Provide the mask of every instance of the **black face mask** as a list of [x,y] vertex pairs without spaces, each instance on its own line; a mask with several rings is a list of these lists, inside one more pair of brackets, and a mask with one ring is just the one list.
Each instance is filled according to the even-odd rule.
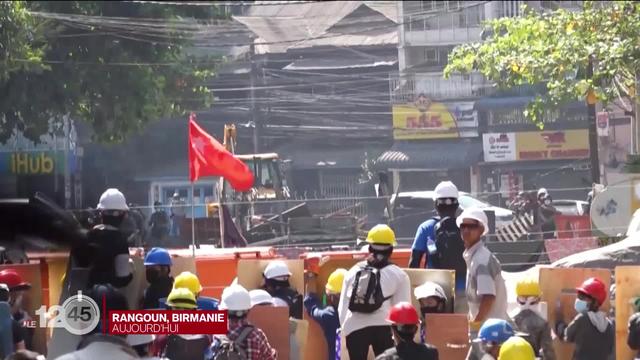
[[441,306],[439,305],[435,306],[422,306],[420,309],[423,316],[426,314],[434,314],[441,313],[443,312]]
[[147,268],[149,269],[146,269],[146,278],[149,283],[153,283],[157,281],[160,277],[160,271],[156,269],[151,268]]
[[289,280],[282,280],[270,279],[266,279],[266,282],[267,286],[277,289],[280,288],[286,288],[290,287],[290,285]]

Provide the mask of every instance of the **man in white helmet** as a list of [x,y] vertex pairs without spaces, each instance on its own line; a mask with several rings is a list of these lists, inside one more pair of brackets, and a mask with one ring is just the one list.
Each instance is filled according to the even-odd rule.
[[74,259],[79,266],[90,268],[88,287],[98,284],[110,284],[118,288],[126,287],[133,277],[129,254],[128,240],[119,228],[128,213],[129,209],[124,195],[117,189],[112,188],[106,190],[102,195],[97,206],[102,222],[89,231],[87,235],[88,240],[87,244],[74,251]]
[[426,339],[426,335],[424,325],[425,324],[424,319],[427,314],[447,313],[447,297],[442,287],[436,283],[431,281],[427,281],[414,289],[414,295],[420,306],[419,311],[423,320],[421,324],[420,334],[422,343],[425,343]]
[[290,317],[298,319],[302,319],[303,305],[303,297],[298,291],[291,287],[289,280],[291,275],[291,273],[285,262],[278,260],[274,260],[269,263],[263,272],[264,282],[263,290],[267,291],[270,295],[274,297],[274,306],[288,306]]
[[247,319],[247,315],[252,307],[251,297],[248,291],[243,287],[239,285],[233,285],[224,289],[221,300],[220,309],[228,311],[228,331],[226,336],[215,336],[212,347],[212,351],[214,358],[226,352],[228,358],[240,358],[250,360],[273,360],[277,359],[277,352],[270,344],[266,336],[262,330],[249,323]]
[[[462,255],[464,251],[464,245],[459,229],[456,224],[456,217],[459,207],[458,199],[459,195],[457,187],[451,181],[443,181],[437,185],[434,191],[434,203],[438,215],[422,223],[417,230],[413,245],[409,268],[420,268],[423,255],[425,259],[425,267],[430,268],[455,270],[456,293],[458,297],[463,297],[466,281],[466,264]],[[465,311],[465,300],[458,298],[455,304],[458,311]]]
[[127,343],[131,346],[141,359],[146,360],[170,360],[163,357],[157,357],[152,355],[151,350],[151,345],[155,340],[157,336],[147,334],[135,335],[131,334],[127,336]]

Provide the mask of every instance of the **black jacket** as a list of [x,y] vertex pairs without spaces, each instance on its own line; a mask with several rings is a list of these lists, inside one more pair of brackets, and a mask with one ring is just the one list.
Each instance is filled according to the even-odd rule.
[[420,344],[413,342],[403,342],[394,347],[387,350],[376,358],[376,360],[411,360],[415,359],[426,360],[438,360],[439,357],[437,349],[431,345],[425,344]]
[[161,308],[159,302],[160,298],[167,298],[173,287],[174,278],[170,277],[164,278],[164,277],[159,279],[155,282],[150,284],[145,290],[143,300],[142,309],[157,309]]
[[638,356],[640,356],[640,312],[632,315],[629,320],[628,329],[628,334],[627,343],[630,348],[634,350],[638,351]]

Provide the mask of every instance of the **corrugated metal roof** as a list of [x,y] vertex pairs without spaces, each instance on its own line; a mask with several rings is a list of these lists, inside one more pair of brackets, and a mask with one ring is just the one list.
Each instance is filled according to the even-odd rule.
[[355,60],[351,58],[332,59],[321,59],[312,58],[308,59],[303,59],[295,61],[285,67],[284,70],[321,70],[342,69],[366,67],[389,66],[396,64],[398,62],[397,58],[385,58],[357,59]]
[[481,140],[438,141],[396,142],[391,149],[380,155],[377,160],[376,167],[387,169],[406,169],[410,168],[417,169],[459,169],[466,168],[479,163],[482,157],[482,145]]

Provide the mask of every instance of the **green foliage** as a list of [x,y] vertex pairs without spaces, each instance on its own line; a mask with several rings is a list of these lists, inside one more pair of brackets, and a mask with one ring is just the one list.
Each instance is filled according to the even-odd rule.
[[[106,21],[114,17],[130,19],[131,29],[135,29],[136,19],[178,19],[185,20],[183,16],[203,18],[212,15],[220,17],[215,6],[195,10],[191,7],[169,6],[128,2],[43,1],[27,3],[33,16],[29,18],[29,12],[23,12],[31,21],[36,17],[35,27],[39,29],[44,62],[49,67],[44,72],[25,67],[12,71],[6,79],[0,79],[0,118],[5,120],[0,129],[0,142],[6,140],[15,127],[34,140],[48,131],[49,118],[60,118],[66,114],[90,124],[96,140],[106,142],[121,142],[128,135],[139,130],[151,121],[170,116],[183,115],[190,111],[211,105],[212,96],[203,83],[214,74],[213,59],[192,56],[185,50],[190,44],[190,38],[177,30],[161,39],[144,28],[137,30],[135,37],[128,32],[103,29],[99,22],[90,25],[72,26],[62,21],[37,17],[38,13],[91,16],[95,19]],[[0,63],[0,75],[8,68]]]
[[[640,68],[640,3],[632,1],[622,1],[597,3],[586,1],[583,11],[576,12],[560,9],[550,13],[540,13],[527,9],[522,17],[491,20],[486,24],[491,36],[482,43],[465,44],[454,48],[444,73],[446,78],[453,73],[466,73],[478,71],[503,89],[524,84],[544,84],[547,90],[528,105],[525,115],[541,127],[543,109],[554,108],[569,101],[584,100],[590,93],[605,104],[621,97],[631,98],[635,97],[634,84],[635,77]],[[594,63],[592,78],[586,77],[590,57]]]

